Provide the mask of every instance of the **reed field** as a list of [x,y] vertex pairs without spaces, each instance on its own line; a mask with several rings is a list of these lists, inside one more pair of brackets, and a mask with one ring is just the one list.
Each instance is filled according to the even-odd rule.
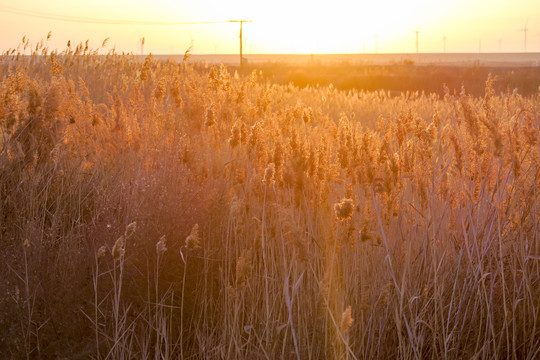
[[0,66],[0,358],[8,359],[540,359],[540,90],[526,96],[518,91],[497,91],[497,76],[482,79],[483,95],[469,95],[466,86],[459,92],[432,93],[342,90],[330,85],[300,87],[269,82],[258,69],[244,75],[226,67],[192,63],[187,52],[184,61],[157,61],[149,55],[144,62],[113,51],[101,56],[84,44],[70,44],[63,53],[50,52],[43,43],[30,50],[26,42],[20,46],[33,55],[3,54]]

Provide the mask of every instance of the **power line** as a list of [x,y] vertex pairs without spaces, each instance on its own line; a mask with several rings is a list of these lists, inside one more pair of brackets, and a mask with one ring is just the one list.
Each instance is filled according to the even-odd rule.
[[[147,21],[125,20],[112,19],[94,18],[69,16],[29,10],[24,10],[10,7],[0,6],[0,12],[8,13],[37,18],[60,21],[81,23],[98,24],[121,25],[159,25],[163,26],[170,25],[190,25],[211,24],[234,23],[240,23],[240,29],[239,35],[240,45],[240,65],[243,65],[242,44],[243,33],[242,29],[245,22],[253,22],[250,20],[234,20],[212,21],[186,22],[174,21],[170,22],[164,21]],[[141,44],[141,54],[144,43],[144,37]]]
[[163,26],[170,25],[187,25],[210,24],[215,24],[233,22],[239,22],[234,20],[216,21],[180,22],[182,21],[148,21],[128,20],[110,19],[96,18],[80,17],[54,14],[50,13],[28,10],[24,10],[10,7],[0,6],[0,12],[8,13],[31,17],[52,20],[81,23],[118,25],[159,25]]

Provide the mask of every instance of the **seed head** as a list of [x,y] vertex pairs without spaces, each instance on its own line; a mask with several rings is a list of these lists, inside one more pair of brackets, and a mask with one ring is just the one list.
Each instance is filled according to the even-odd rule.
[[347,334],[352,326],[354,320],[352,316],[352,311],[351,306],[348,306],[342,314],[340,327],[343,334]]
[[185,244],[188,250],[195,250],[200,249],[200,245],[199,230],[198,224],[195,224],[192,229],[190,234],[186,239]]
[[209,127],[210,127],[216,124],[215,117],[216,117],[214,107],[214,103],[207,108],[206,119],[205,125]]
[[125,234],[125,238],[128,239],[133,235],[136,230],[137,223],[136,222],[132,222],[126,227]]
[[383,289],[380,295],[379,300],[382,304],[386,304],[389,302],[393,285],[391,282],[388,282]]
[[183,61],[184,63],[188,61],[189,61],[189,60],[191,56],[192,46],[190,46],[185,52],[184,56],[183,57]]
[[124,250],[125,244],[125,238],[122,234],[116,241],[113,247],[112,252],[113,258],[116,260],[120,259],[125,253],[125,248]]
[[181,93],[181,86],[180,81],[177,76],[172,83],[172,85],[170,88],[170,93],[174,101],[175,105],[177,108],[181,106],[183,102],[183,101]]
[[341,221],[350,219],[352,217],[354,209],[354,204],[353,200],[348,198],[345,198],[340,201],[340,203],[336,203],[334,206],[336,215],[336,218]]
[[158,255],[162,255],[167,251],[166,242],[166,238],[164,234],[157,243],[156,246],[156,251]]
[[309,123],[313,122],[313,109],[310,107],[306,107],[303,109],[302,118],[304,123]]
[[239,128],[235,123],[231,129],[231,136],[229,139],[229,143],[232,148],[236,147],[240,142],[241,140],[241,133]]
[[273,163],[269,163],[267,167],[264,175],[263,182],[269,185],[273,184],[274,182],[275,167]]
[[167,84],[167,79],[165,78],[161,78],[158,83],[155,89],[154,90],[154,96],[157,100],[161,99],[165,96],[166,92]]
[[98,249],[97,254],[97,258],[100,259],[106,256],[106,253],[107,251],[105,246],[102,246]]

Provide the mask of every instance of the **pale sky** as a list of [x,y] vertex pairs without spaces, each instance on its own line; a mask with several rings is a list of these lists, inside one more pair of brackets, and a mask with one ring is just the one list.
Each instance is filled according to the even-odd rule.
[[415,53],[415,30],[419,30],[419,52],[443,52],[446,37],[446,52],[523,52],[525,45],[523,28],[527,26],[527,52],[540,52],[540,0],[339,0],[278,0],[261,2],[253,0],[94,0],[90,1],[60,0],[39,1],[35,0],[0,0],[0,51],[18,47],[24,34],[35,44],[52,32],[52,37],[48,44],[50,49],[64,49],[68,40],[75,44],[89,40],[90,48],[99,48],[104,38],[110,38],[108,48],[137,54],[141,53],[140,38],[145,37],[144,53],[164,54],[183,53],[192,44],[194,54],[237,53],[239,45],[238,35],[239,25],[234,23],[185,25],[151,25],[139,24],[117,25],[74,22],[19,14],[35,14],[69,19],[80,18],[87,20],[117,20],[133,22],[200,22],[245,19],[254,21],[244,24],[244,53],[373,53],[376,49],[380,53]]

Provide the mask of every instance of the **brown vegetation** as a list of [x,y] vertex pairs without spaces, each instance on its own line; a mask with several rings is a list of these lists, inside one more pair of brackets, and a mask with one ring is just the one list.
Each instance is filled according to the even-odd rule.
[[222,66],[207,68],[199,64],[154,61],[150,55],[143,64],[128,55],[98,56],[82,44],[57,55],[38,45],[33,56],[4,56],[0,61],[0,262],[0,356],[6,358],[173,358],[450,359],[531,359],[540,356],[540,94],[498,93],[494,77],[488,77],[483,96],[407,93],[391,97],[387,92],[341,91],[332,86],[299,88],[265,82],[257,71],[245,76],[230,73]]
[[493,86],[497,93],[511,93],[516,91],[523,95],[535,95],[540,85],[540,67],[525,66],[521,67],[478,65],[459,66],[449,65],[415,65],[410,62],[387,65],[358,65],[346,63],[336,63],[324,65],[315,63],[302,66],[280,63],[271,63],[252,65],[247,66],[241,71],[246,73],[253,70],[262,70],[265,78],[274,83],[283,84],[291,83],[302,88],[308,86],[327,86],[331,84],[341,90],[349,90],[353,89],[369,91],[388,90],[393,96],[398,95],[402,92],[415,92],[436,93],[443,96],[446,90],[455,95],[460,93],[463,86],[470,95],[483,96],[485,82],[490,74],[496,76],[498,80]]

